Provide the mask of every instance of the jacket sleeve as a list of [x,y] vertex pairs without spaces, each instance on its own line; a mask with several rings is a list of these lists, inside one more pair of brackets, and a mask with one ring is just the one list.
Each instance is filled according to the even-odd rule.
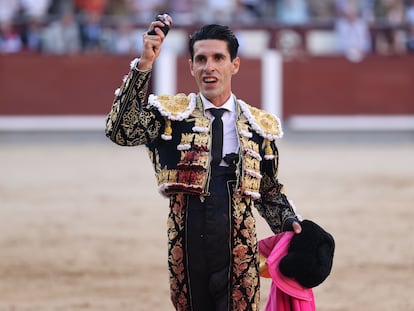
[[274,152],[274,160],[266,160],[262,161],[262,177],[260,187],[260,192],[261,196],[259,200],[255,201],[255,205],[259,213],[266,221],[274,233],[291,230],[291,225],[297,218],[294,209],[284,192],[283,185],[279,182],[277,174],[278,174],[278,151],[276,146],[272,141],[272,145]]
[[159,117],[156,110],[145,104],[149,82],[151,75],[151,71],[142,71],[132,68],[119,89],[116,90],[114,100],[110,111],[107,117],[106,122],[105,134],[109,138],[116,144],[126,146],[134,146],[148,143],[158,137],[160,130],[163,125],[163,119]]

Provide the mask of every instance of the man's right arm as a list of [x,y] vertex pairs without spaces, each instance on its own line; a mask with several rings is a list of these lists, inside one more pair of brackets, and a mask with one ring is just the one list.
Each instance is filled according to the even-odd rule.
[[[106,135],[114,142],[120,145],[131,146],[145,144],[159,136],[159,131],[162,125],[160,120],[157,120],[156,115],[148,109],[144,109],[143,103],[146,101],[148,85],[151,75],[153,64],[160,53],[162,44],[165,38],[164,32],[159,28],[163,26],[162,21],[156,20],[149,25],[148,32],[143,34],[143,48],[141,58],[134,60],[131,64],[131,69],[120,88],[116,91],[111,110],[106,121]],[[169,24],[172,24],[172,20],[167,14]]]
[[[147,143],[148,140],[157,136],[157,131],[161,125],[155,118],[155,115],[151,114],[148,110],[144,109],[143,104],[146,100],[148,86],[151,75],[151,70],[143,71],[137,70],[137,61],[131,62],[131,70],[124,80],[120,88],[116,90],[114,100],[110,111],[106,120],[106,127],[105,132],[107,137],[117,144],[127,146],[133,146]],[[152,129],[152,137],[147,134],[149,129]]]

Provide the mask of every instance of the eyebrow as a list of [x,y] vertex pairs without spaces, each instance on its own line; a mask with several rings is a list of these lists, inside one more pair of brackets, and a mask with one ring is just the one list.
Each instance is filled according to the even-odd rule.
[[[218,52],[217,53],[213,53],[213,57],[216,58],[223,58],[227,56],[224,53]],[[205,58],[208,57],[204,54],[197,54],[196,56],[195,54],[195,59]]]

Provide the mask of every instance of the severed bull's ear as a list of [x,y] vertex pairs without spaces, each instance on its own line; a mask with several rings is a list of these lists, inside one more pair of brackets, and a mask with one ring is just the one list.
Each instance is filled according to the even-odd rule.
[[[163,32],[165,36],[168,34],[170,27],[172,24],[172,18],[167,14],[163,14],[157,16],[156,20],[161,22],[165,25],[162,27],[158,27],[157,25],[157,28],[160,28]],[[148,35],[156,35],[155,29],[151,29],[153,30],[148,31]]]

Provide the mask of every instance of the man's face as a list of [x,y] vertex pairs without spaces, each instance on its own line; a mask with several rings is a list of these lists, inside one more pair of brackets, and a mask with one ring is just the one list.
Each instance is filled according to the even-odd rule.
[[232,61],[225,40],[208,39],[206,40],[199,40],[194,43],[194,55],[193,59],[189,61],[191,74],[194,76],[200,92],[216,106],[220,106],[224,104],[226,100],[230,97],[231,91],[231,77],[238,72],[240,63],[239,57],[237,57]]

